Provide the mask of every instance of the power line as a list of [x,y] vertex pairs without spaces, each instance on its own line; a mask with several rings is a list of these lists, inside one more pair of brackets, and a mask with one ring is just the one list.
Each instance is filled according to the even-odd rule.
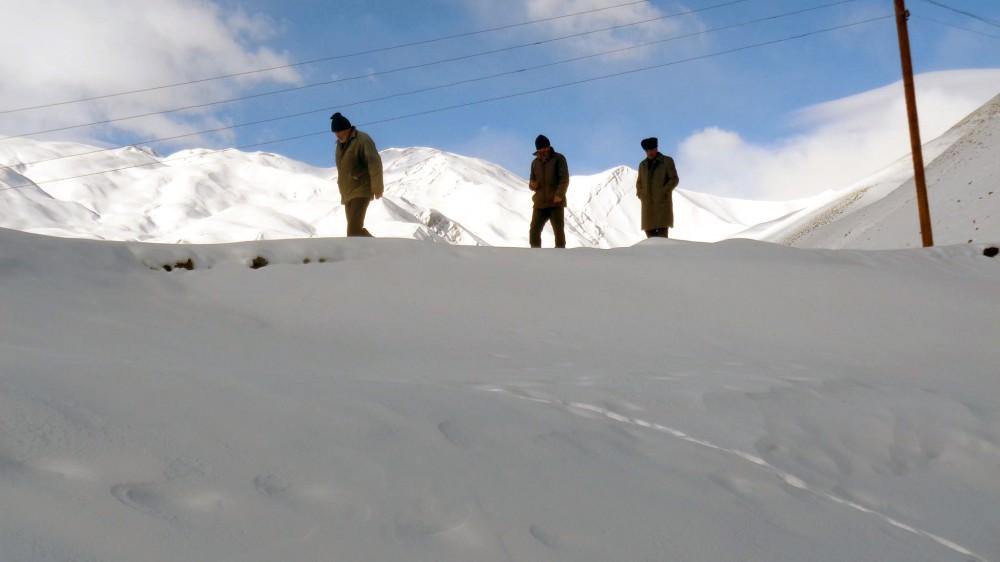
[[25,163],[10,166],[0,167],[2,169],[18,166],[29,166],[78,156],[82,156],[111,151],[130,146],[155,143],[184,138],[299,117],[315,113],[354,106],[427,92],[529,71],[632,50],[649,46],[692,37],[804,13],[855,1],[856,0],[839,0],[839,1],[803,9],[703,31],[639,44],[583,56],[576,57],[484,76],[447,83],[430,87],[345,103],[253,121],[177,135],[170,137],[154,138],[123,145]]
[[[815,30],[777,39],[659,64],[651,65],[535,89],[529,90],[416,112],[364,123],[357,125],[363,127],[381,124],[458,109],[575,86],[668,67],[773,45],[889,19],[895,16],[886,15],[826,28]],[[239,150],[269,145],[316,136],[330,134],[328,130],[314,132],[206,152],[176,159],[181,160],[217,154],[230,150]],[[41,181],[3,188],[3,191],[66,181],[132,169],[157,165],[163,162],[150,162],[72,176]]]
[[623,76],[711,58],[800,39],[819,34],[844,29],[891,18],[891,14],[846,24],[803,33],[783,38],[744,46],[699,56],[612,73],[546,87],[463,103],[369,122],[361,126],[366,126],[385,123],[477,105],[502,100],[534,94]]
[[286,64],[180,82],[173,83],[57,102],[4,110],[0,110],[0,114],[6,114],[86,102],[201,83],[256,74],[278,70],[355,57],[412,47],[510,29],[612,10],[648,2],[648,0],[631,0],[624,3],[510,24],[405,43],[342,54],[322,57]]
[[913,15],[911,16],[919,20],[931,22],[939,25],[953,28],[959,30],[991,38],[1000,39],[1000,35],[995,35],[971,29],[958,25],[919,15]]
[[[140,118],[192,110],[303,90],[316,87],[364,79],[442,64],[461,61],[565,40],[603,32],[616,30],[708,11],[747,2],[753,0],[731,0],[723,3],[659,16],[611,26],[494,49],[422,63],[403,66],[381,71],[317,82],[204,103],[119,117],[74,125],[54,128],[4,137],[0,137],[0,141],[34,136],[86,127],[108,124]],[[856,0],[843,0],[832,5],[858,1]]]
[[[341,78],[334,80],[312,83],[300,86],[242,96],[200,104],[121,117],[99,121],[14,135],[6,137],[0,137],[0,141],[111,123],[140,118],[197,109],[251,99],[296,91],[314,87],[367,78],[409,70],[424,68],[439,64],[464,60],[569,39],[643,24],[686,15],[690,15],[709,10],[745,2],[751,0],[735,0],[725,3],[627,23],[521,44],[423,63],[395,68],[377,72]],[[844,0],[836,4],[856,1],[858,0]]]
[[625,47],[541,64],[517,69],[398,93],[329,106],[258,120],[166,137],[143,140],[126,145],[104,148],[68,155],[58,156],[32,162],[0,166],[0,170],[23,166],[30,166],[70,158],[112,151],[131,146],[163,142],[284,120],[332,110],[345,108],[458,86],[550,67],[609,55],[679,40],[797,15],[848,3],[856,0],[838,0],[838,1],[792,11],[678,36],[633,45]]
[[937,0],[924,0],[925,2],[939,7],[965,16],[995,27],[1000,28],[1000,22],[974,13],[947,5]]

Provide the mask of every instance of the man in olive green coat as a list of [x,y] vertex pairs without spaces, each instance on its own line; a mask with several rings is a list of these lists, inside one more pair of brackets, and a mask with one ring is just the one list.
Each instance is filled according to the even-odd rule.
[[668,228],[673,228],[672,192],[680,182],[673,159],[660,153],[658,149],[658,140],[654,137],[641,140],[641,146],[646,152],[647,158],[640,163],[636,188],[638,197],[642,204],[642,227],[648,238],[659,237],[668,238]]
[[338,185],[347,218],[347,236],[352,237],[356,236],[371,237],[371,233],[363,226],[368,206],[372,200],[381,198],[384,190],[382,162],[373,140],[365,133],[354,128],[348,119],[336,112],[331,118],[331,129],[337,138],[335,160],[338,173]]
[[535,141],[536,152],[531,167],[529,187],[533,192],[533,212],[529,232],[529,241],[532,248],[541,248],[541,232],[547,222],[551,222],[557,248],[565,248],[566,243],[564,225],[564,210],[566,206],[566,197],[569,181],[568,165],[564,156],[554,151],[548,138],[540,134]]

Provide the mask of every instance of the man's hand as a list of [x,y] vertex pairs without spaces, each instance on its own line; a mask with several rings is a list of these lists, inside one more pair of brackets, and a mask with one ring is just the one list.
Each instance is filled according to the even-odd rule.
[[562,202],[562,197],[558,196],[560,195],[555,195],[553,199],[554,203],[558,203]]
[[537,189],[537,181],[533,180],[529,181],[529,189],[533,191],[536,191]]
[[382,191],[374,194],[374,199],[381,199],[383,195]]

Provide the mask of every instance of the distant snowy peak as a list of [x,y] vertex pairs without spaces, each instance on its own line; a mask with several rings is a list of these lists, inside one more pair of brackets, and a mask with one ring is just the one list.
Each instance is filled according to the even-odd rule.
[[[205,243],[264,239],[343,236],[346,225],[334,168],[315,167],[274,153],[192,149],[162,157],[149,148],[104,148],[66,142],[8,139],[0,142],[0,214],[0,226],[59,236],[120,240]],[[671,236],[701,242],[736,237],[763,239],[797,246],[879,248],[914,246],[918,238],[910,159],[905,157],[872,177],[846,189],[796,201],[777,202],[730,199],[687,190],[681,166],[681,187],[674,194],[675,224]],[[425,147],[383,149],[385,197],[371,204],[366,225],[376,236],[409,238],[464,245],[526,246],[532,198],[526,179],[488,161]],[[1000,174],[1000,96],[925,146],[936,240],[940,244],[1000,240],[999,196],[994,185]],[[640,227],[641,208],[635,192],[637,171],[627,165],[596,174],[572,176],[567,198],[566,224],[568,245],[605,248],[631,245],[645,238]],[[542,244],[552,245],[551,232],[546,228]]]
[[[273,153],[199,149],[185,150],[163,157],[148,149],[108,149],[71,143],[52,143],[19,139],[0,144],[2,163],[16,165],[2,180],[6,186],[23,185],[23,193],[0,192],[0,226],[73,237],[170,242],[230,242],[244,240],[342,235],[346,226],[336,185],[337,169],[314,167]],[[425,147],[389,148],[382,152],[386,197],[370,205],[369,228],[379,236],[414,238],[448,243],[508,246],[527,246],[527,230],[531,215],[531,196],[526,179],[488,161]],[[630,245],[642,239],[639,203],[635,195],[636,170],[625,165],[598,174],[572,177],[568,195],[567,234],[569,246],[608,247]],[[679,190],[675,199],[679,218],[675,235],[694,240],[714,241],[740,232],[763,220],[770,220],[786,212],[785,204],[740,202]]]
[[190,149],[177,152],[161,159],[165,164],[187,165],[198,162],[209,163],[213,160],[225,158],[230,165],[242,165],[297,174],[310,174],[322,177],[330,177],[330,169],[315,167],[279,154],[267,152],[245,152],[235,149],[214,150],[206,149]]

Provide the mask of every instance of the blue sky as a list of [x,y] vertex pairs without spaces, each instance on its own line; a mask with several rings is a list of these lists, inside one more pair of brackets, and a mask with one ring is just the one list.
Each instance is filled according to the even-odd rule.
[[[708,129],[733,132],[745,143],[770,148],[809,133],[799,110],[893,84],[900,75],[894,20],[888,19],[852,28],[752,50],[542,93],[361,128],[371,133],[380,147],[430,146],[494,161],[522,175],[529,165],[535,134],[546,133],[557,149],[567,155],[573,173],[594,173],[621,164],[635,165],[642,157],[639,139],[657,135],[665,152],[677,153],[692,136]],[[620,3],[624,0],[478,0],[368,1],[170,0],[179,9],[157,16],[193,30],[202,16],[231,36],[227,45],[217,46],[210,38],[177,45],[172,52],[190,51],[191,64],[177,64],[173,75],[120,76],[112,70],[79,76],[80,85],[43,88],[46,79],[22,80],[19,90],[0,100],[6,106],[64,98],[74,92],[95,93],[209,75],[214,68],[203,61],[212,48],[245,50],[219,58],[217,70],[250,69],[265,49],[273,61],[288,62],[370,49]],[[833,0],[748,0],[742,3],[644,25],[482,57],[218,107],[210,111],[141,128],[139,123],[74,131],[61,137],[117,144],[348,103],[704,30],[828,3]],[[809,13],[675,41],[615,56],[601,57],[432,92],[343,108],[343,113],[358,125],[392,117],[720,51],[892,13],[891,0],[859,0]],[[302,67],[249,80],[172,89],[146,96],[154,109],[354,75],[544,39],[645,18],[722,4],[727,0],[657,0],[590,15]],[[911,25],[916,71],[1000,68],[1000,28],[977,22],[919,0],[908,1],[913,15],[937,19],[998,37],[985,37],[914,18]],[[328,109],[306,116],[157,146],[161,153],[192,146],[236,146],[321,130],[328,126]],[[322,166],[331,166],[332,137],[320,136],[259,148]],[[0,120],[0,132],[11,134],[87,116],[65,108],[46,111],[35,121]],[[148,48],[147,62],[132,74],[146,73],[159,59],[172,57],[168,46],[139,46],[142,37],[129,37],[129,44],[115,45],[116,33],[108,33],[108,51]],[[112,117],[149,109],[137,97],[103,101],[91,116]],[[1000,3],[990,0],[941,0],[950,5],[1000,21]],[[75,18],[102,18],[109,27],[106,15],[83,9]],[[981,91],[1000,94],[1000,80],[990,92],[991,76]],[[120,22],[134,27],[139,13]]]

